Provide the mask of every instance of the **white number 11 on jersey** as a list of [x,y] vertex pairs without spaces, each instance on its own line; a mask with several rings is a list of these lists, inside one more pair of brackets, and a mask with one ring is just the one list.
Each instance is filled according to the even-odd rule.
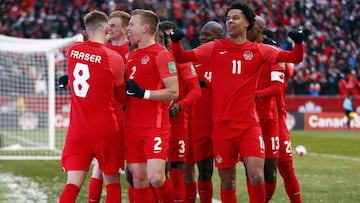
[[241,60],[232,60],[232,74],[241,74]]

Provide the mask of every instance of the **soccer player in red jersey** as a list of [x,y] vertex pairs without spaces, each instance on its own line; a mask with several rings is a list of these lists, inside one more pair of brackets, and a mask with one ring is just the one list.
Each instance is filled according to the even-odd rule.
[[283,90],[280,96],[276,97],[276,102],[278,111],[279,121],[279,129],[280,147],[280,151],[278,165],[279,172],[283,178],[285,189],[289,198],[291,203],[300,203],[302,202],[300,190],[300,186],[294,170],[292,155],[292,151],[290,135],[289,131],[286,124],[286,115],[287,115],[285,107],[285,98],[288,81],[291,77],[293,73],[294,69],[293,64],[289,63],[286,63],[286,72],[283,85],[284,85]]
[[[126,28],[127,28],[130,18],[130,14],[123,11],[113,11],[109,16],[109,30],[108,34],[110,42],[107,45],[107,47],[115,51],[121,55],[125,61],[128,54],[129,45],[129,41],[127,38]],[[89,202],[94,203],[100,202],[102,190],[103,181],[102,174],[101,170],[99,169],[97,161],[95,161],[92,173],[89,184],[88,197]],[[123,104],[117,103],[116,105],[116,109],[118,117],[120,129],[120,133],[119,136],[122,141],[124,134],[124,116]]]
[[[192,63],[184,63],[180,64],[176,64],[178,74],[179,88],[179,95],[178,99],[173,101],[170,107],[170,116],[171,130],[168,155],[167,159],[168,163],[169,177],[172,184],[177,186],[173,187],[174,201],[176,202],[185,202],[185,191],[184,174],[183,172],[185,161],[188,146],[189,122],[189,118],[191,111],[191,105],[200,98],[201,92],[198,78]],[[168,36],[173,29],[177,28],[176,23],[169,21],[164,21],[159,24],[166,36]],[[169,38],[165,37],[167,48],[171,51],[171,41]]]
[[[287,113],[285,107],[285,99],[287,88],[288,82],[294,72],[294,68],[292,63],[281,63],[285,66],[284,77],[284,81],[279,95],[278,87],[275,87],[274,84],[262,90],[258,90],[258,93],[264,96],[268,95],[272,95],[276,94],[276,105],[278,113],[279,135],[279,141],[280,147],[279,151],[278,166],[279,171],[284,181],[284,186],[291,203],[300,203],[302,202],[300,190],[300,186],[294,170],[292,156],[292,149],[290,135],[289,131],[286,124],[286,119]],[[265,38],[264,43],[265,43],[277,46],[277,42],[272,39],[273,37],[271,31],[268,31]]]
[[119,123],[116,113],[115,105],[118,101],[123,102],[124,93],[120,88],[124,83],[123,77],[124,67],[124,62],[121,56],[114,51],[106,47],[108,27],[108,18],[106,14],[102,12],[94,10],[84,16],[84,21],[88,40],[84,42],[79,42],[70,46],[68,50],[68,74],[69,84],[71,91],[71,103],[70,122],[62,155],[62,164],[63,168],[67,173],[67,182],[59,198],[59,203],[75,203],[76,199],[94,157],[99,161],[99,167],[103,173],[107,193],[106,202],[121,202],[121,192],[119,171],[123,166],[122,147],[119,141]]
[[166,179],[165,170],[167,153],[168,153],[170,129],[169,112],[169,107],[170,101],[178,98],[178,82],[175,61],[170,53],[166,48],[155,42],[155,35],[157,31],[159,20],[157,15],[150,10],[136,9],[131,13],[131,17],[127,31],[131,43],[138,47],[130,52],[127,62],[126,79],[126,94],[129,96],[126,102],[125,121],[125,133],[126,159],[130,173],[131,171],[134,188],[134,196],[135,202],[153,202],[153,197],[152,192],[149,187],[149,183],[154,187],[156,195],[159,201],[164,202],[173,202],[173,197],[170,182]]
[[260,126],[256,111],[254,102],[256,82],[257,77],[262,64],[267,63],[271,64],[284,61],[298,63],[303,60],[303,32],[300,30],[294,30],[289,32],[289,36],[295,43],[293,51],[285,51],[277,49],[271,46],[260,43],[254,43],[247,40],[247,30],[250,30],[254,24],[255,13],[247,4],[239,3],[233,3],[226,12],[226,24],[227,32],[229,37],[225,39],[206,43],[193,50],[184,51],[180,43],[178,43],[184,35],[181,30],[174,30],[170,35],[173,42],[172,49],[175,57],[178,62],[184,62],[189,61],[198,62],[202,64],[211,64],[212,69],[213,105],[213,111],[214,127],[212,136],[215,162],[215,165],[218,169],[221,181],[221,196],[222,202],[236,202],[235,180],[236,178],[236,164],[240,158],[244,162],[248,179],[249,177],[248,188],[250,202],[265,202],[264,171],[264,157],[265,149]]
[[[201,203],[211,203],[213,195],[212,177],[213,171],[213,153],[211,136],[213,127],[212,112],[212,94],[211,79],[212,73],[209,65],[196,64],[195,65],[201,87],[201,98],[195,102],[192,109],[188,147],[188,150],[185,165],[185,198],[185,203],[195,203],[197,190],[198,192]],[[213,21],[209,21],[201,29],[199,38],[201,44],[218,39],[222,39],[224,32],[223,27],[217,22]],[[197,166],[198,172],[197,185],[195,179],[195,163]]]
[[[276,96],[280,95],[284,80],[285,70],[284,63],[271,64],[267,63],[262,65],[261,70],[258,77],[255,96],[256,108],[259,118],[263,137],[265,145],[265,157],[264,174],[265,184],[266,202],[270,201],[275,191],[276,185],[277,168],[279,153],[279,149],[280,145],[279,140],[279,132],[278,117],[276,105]],[[265,21],[261,16],[256,16],[253,28],[248,31],[247,37],[250,41],[262,43],[264,41],[263,34],[265,27]],[[271,85],[273,92],[265,91],[263,89],[269,89]]]

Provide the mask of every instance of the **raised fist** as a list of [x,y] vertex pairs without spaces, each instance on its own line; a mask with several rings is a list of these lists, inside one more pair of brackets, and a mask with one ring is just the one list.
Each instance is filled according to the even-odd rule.
[[172,42],[178,42],[185,36],[184,32],[180,29],[175,29],[170,32],[170,37]]
[[296,44],[301,44],[303,41],[304,34],[303,30],[299,29],[297,30],[291,30],[288,34],[288,35],[295,43]]

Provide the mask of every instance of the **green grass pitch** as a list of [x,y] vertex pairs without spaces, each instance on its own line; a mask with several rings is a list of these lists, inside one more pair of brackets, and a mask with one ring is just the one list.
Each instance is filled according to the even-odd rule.
[[[294,155],[294,162],[296,173],[300,183],[303,202],[312,203],[324,202],[327,203],[335,203],[360,202],[360,152],[359,148],[360,144],[360,133],[355,131],[339,131],[333,132],[311,131],[291,131],[293,148],[298,145],[303,145],[307,148],[308,154],[302,157]],[[66,174],[61,171],[61,166],[60,161],[10,161],[0,160],[0,203],[17,202],[38,202],[51,203],[56,202],[65,182]],[[237,187],[237,194],[238,202],[248,202],[247,194],[243,169],[242,164],[238,164]],[[289,202],[285,192],[281,176],[279,174],[275,194],[271,202]],[[216,169],[213,177],[214,189],[214,198],[219,200],[219,181]],[[81,191],[77,202],[83,203],[87,202],[87,190],[88,182],[86,181]],[[121,176],[122,186],[123,202],[127,202],[127,193],[126,189],[127,185],[123,176]]]

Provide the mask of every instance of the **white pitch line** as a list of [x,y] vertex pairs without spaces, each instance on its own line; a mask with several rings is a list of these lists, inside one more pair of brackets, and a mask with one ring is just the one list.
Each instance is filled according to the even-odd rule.
[[354,157],[345,156],[337,155],[328,154],[314,153],[309,153],[306,155],[316,156],[329,158],[338,159],[347,160],[354,161],[358,161],[359,163],[360,159],[360,158]]

